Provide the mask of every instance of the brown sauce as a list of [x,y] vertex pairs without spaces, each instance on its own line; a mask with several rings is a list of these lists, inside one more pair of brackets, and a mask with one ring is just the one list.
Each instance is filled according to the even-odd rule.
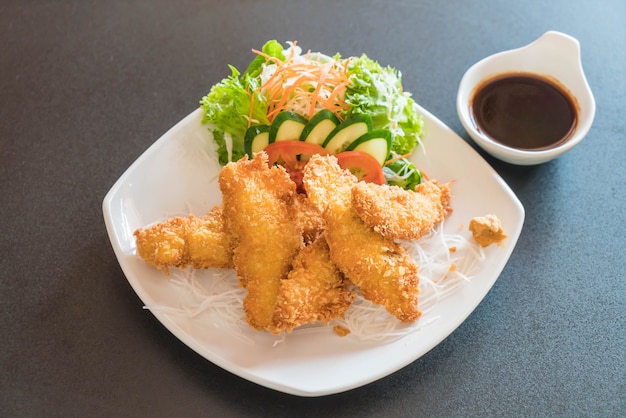
[[477,129],[498,142],[511,147],[528,150],[538,150],[550,148],[561,144],[567,140],[573,132],[577,123],[577,107],[575,101],[562,87],[548,79],[534,74],[511,73],[497,76],[486,81],[476,89],[471,102],[471,114]]

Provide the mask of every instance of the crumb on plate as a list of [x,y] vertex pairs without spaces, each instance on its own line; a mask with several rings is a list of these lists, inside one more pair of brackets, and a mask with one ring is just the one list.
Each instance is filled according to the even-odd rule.
[[351,332],[349,329],[339,325],[335,325],[333,328],[334,332],[337,334],[342,337],[347,335]]
[[484,216],[472,218],[469,225],[469,229],[472,233],[473,237],[477,243],[484,247],[488,246],[495,243],[499,245],[507,236],[503,230],[501,222],[498,217],[492,214],[489,214]]

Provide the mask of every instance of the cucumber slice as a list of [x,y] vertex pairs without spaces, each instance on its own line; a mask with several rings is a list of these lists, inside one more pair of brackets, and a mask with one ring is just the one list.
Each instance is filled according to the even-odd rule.
[[283,111],[278,114],[273,121],[270,127],[269,134],[269,143],[286,140],[299,140],[299,139],[304,128],[308,121],[303,116],[291,111]]
[[300,140],[318,145],[322,145],[328,136],[337,126],[340,122],[336,115],[331,110],[323,109],[314,115],[309,121],[301,133]]
[[392,141],[391,132],[386,129],[381,129],[377,130],[373,130],[363,135],[350,144],[346,149],[346,151],[358,151],[365,152],[373,156],[379,163],[382,166],[386,161],[390,151]]
[[342,122],[331,132],[323,143],[323,147],[328,150],[331,154],[337,154],[347,149],[351,143],[372,129],[372,120],[370,116],[365,114],[358,114]]
[[257,125],[255,126],[251,126],[246,132],[244,139],[244,151],[248,156],[248,158],[252,158],[254,153],[262,151],[269,143],[269,135],[270,125]]

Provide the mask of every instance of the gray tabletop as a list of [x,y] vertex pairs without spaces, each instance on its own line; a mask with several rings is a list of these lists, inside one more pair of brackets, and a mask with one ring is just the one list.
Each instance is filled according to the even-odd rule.
[[[623,0],[603,1],[357,1],[348,0],[295,2],[283,0],[179,1],[4,1],[0,7],[0,335],[0,415],[9,416],[626,416],[626,302],[624,155],[626,150],[626,4]],[[180,342],[145,309],[121,271],[106,233],[101,208],[103,197],[127,167],[161,135],[195,108],[211,85],[228,75],[228,63],[242,69],[250,60],[250,51],[269,39],[296,40],[306,48],[348,56],[362,53],[402,71],[404,84],[418,102],[474,146],[458,120],[455,108],[456,87],[469,65],[490,54],[529,43],[549,29],[567,33],[580,40],[583,64],[598,105],[595,121],[586,139],[570,153],[538,167],[517,167],[483,156],[514,190],[526,210],[525,223],[516,248],[495,285],[467,320],[438,346],[403,369],[364,387],[325,397],[301,398],[258,386],[217,367]]]

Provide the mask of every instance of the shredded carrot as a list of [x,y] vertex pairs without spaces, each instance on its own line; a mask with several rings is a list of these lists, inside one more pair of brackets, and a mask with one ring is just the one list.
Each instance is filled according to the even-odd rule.
[[346,79],[340,83],[334,88],[329,97],[324,100],[324,104],[329,108],[334,105],[342,109],[345,109],[349,107],[345,101],[341,100],[337,100],[337,96],[341,93],[344,93],[346,88],[349,83],[350,85],[350,80]]
[[[338,61],[331,58],[327,61],[318,60],[311,57],[311,51],[307,52],[304,56],[296,57],[293,47],[289,55],[284,62],[261,51],[253,50],[253,52],[263,57],[276,66],[276,70],[251,96],[261,93],[268,99],[267,117],[270,122],[283,110],[292,110],[306,117],[311,118],[320,106],[329,109],[343,120],[342,113],[349,107],[345,100],[345,90],[350,83],[347,66],[349,60]],[[252,116],[254,103],[252,101],[250,113]]]
[[278,102],[274,104],[270,103],[270,107],[273,107],[273,113],[283,110],[287,106],[285,106],[293,96],[293,94],[298,88],[302,84],[309,80],[310,78],[307,74],[303,74],[298,77],[295,80],[291,85],[284,87],[280,95]]
[[273,57],[260,51],[253,49],[252,48],[252,52],[265,58],[270,61],[275,62],[273,63],[278,64],[282,63],[283,62],[278,59],[279,58]]
[[252,123],[252,118],[255,100],[255,94],[253,93],[251,93],[250,108],[248,118],[248,126],[246,127],[250,128]]
[[327,64],[322,66],[319,77],[317,81],[317,85],[312,95],[310,108],[308,118],[312,118],[315,112],[315,106],[319,97],[321,89],[325,82],[331,66],[334,64],[330,60]]
[[412,155],[411,153],[407,153],[407,154],[395,157],[390,159],[385,162],[385,165],[387,165],[399,160],[406,158],[408,158]]

